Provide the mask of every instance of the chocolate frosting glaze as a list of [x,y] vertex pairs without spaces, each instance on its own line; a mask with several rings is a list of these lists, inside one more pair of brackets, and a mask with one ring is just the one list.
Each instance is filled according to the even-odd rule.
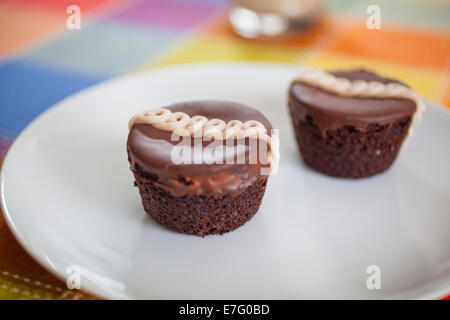
[[[145,173],[159,185],[177,196],[190,195],[196,195],[208,192],[222,193],[227,192],[239,192],[258,178],[262,167],[269,167],[267,157],[258,158],[257,164],[249,164],[247,160],[244,164],[231,163],[227,165],[225,155],[222,164],[218,163],[210,164],[203,163],[197,164],[175,164],[171,158],[173,147],[181,141],[171,141],[172,132],[159,129],[149,124],[142,124],[136,123],[130,130],[127,142],[127,150],[131,168]],[[166,108],[174,112],[181,111],[192,117],[198,115],[204,116],[210,119],[220,119],[226,122],[233,120],[239,120],[243,122],[250,120],[256,120],[263,124],[267,130],[267,134],[271,133],[272,125],[266,117],[256,110],[241,104],[223,101],[191,101],[172,105]],[[244,146],[243,151],[248,160],[250,149],[250,142],[248,138],[239,142]],[[201,143],[205,147],[212,142],[205,141]],[[226,141],[220,142],[225,145]]]
[[[306,117],[310,116],[314,122],[321,129],[323,134],[328,130],[334,130],[349,124],[359,130],[364,132],[369,124],[380,124],[380,125],[392,123],[406,116],[412,116],[417,109],[416,104],[413,100],[401,98],[390,98],[372,97],[374,98],[341,96],[304,83],[300,81],[293,81],[289,91],[290,99],[290,107],[294,116],[294,121],[300,120],[305,121]],[[338,77],[347,79],[351,81],[357,80],[381,82],[385,84],[392,83],[399,83],[405,86],[406,85],[396,80],[386,78],[365,70],[354,70],[350,71],[336,71],[330,73]]]

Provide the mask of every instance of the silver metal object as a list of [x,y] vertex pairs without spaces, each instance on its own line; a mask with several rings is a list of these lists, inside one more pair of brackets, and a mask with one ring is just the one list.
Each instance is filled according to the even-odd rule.
[[289,31],[305,28],[316,22],[322,11],[323,7],[323,0],[234,0],[229,15],[229,19],[234,31],[241,36],[247,38],[257,38],[261,36],[265,36],[272,37],[281,35]]

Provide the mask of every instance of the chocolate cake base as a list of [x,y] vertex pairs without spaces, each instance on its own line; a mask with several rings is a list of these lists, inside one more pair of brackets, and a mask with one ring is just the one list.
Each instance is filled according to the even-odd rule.
[[331,176],[346,178],[361,178],[371,176],[384,171],[389,168],[395,159],[402,143],[408,132],[409,127],[411,123],[411,116],[407,116],[391,124],[382,125],[374,124],[370,124],[364,132],[357,130],[352,126],[344,126],[336,130],[328,130],[324,136],[319,128],[311,117],[307,116],[305,121],[299,120],[293,123],[296,137],[299,148],[304,161],[307,165],[316,170]]
[[164,226],[177,232],[201,236],[216,234],[221,234],[232,231],[243,225],[252,218],[259,209],[265,190],[268,177],[263,175],[251,185],[235,195],[230,193],[223,194],[223,195],[211,193],[205,195],[187,196],[189,195],[179,197],[173,195],[163,187],[159,186],[153,177],[138,170],[132,169],[135,179],[135,183],[139,190],[144,208],[146,212]]

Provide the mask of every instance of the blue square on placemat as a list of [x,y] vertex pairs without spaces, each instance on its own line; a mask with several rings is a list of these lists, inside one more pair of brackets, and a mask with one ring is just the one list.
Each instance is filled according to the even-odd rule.
[[151,59],[167,49],[177,37],[178,33],[171,31],[161,30],[153,28],[130,25],[114,22],[101,21],[94,24],[82,26],[81,30],[66,31],[63,36],[40,47],[24,55],[23,59],[40,64],[51,66],[77,72],[108,75],[116,75],[134,70],[149,63]]
[[0,65],[0,129],[4,132],[8,132],[8,135],[17,136],[24,127],[43,111],[67,96],[89,86],[99,82],[105,79],[105,77],[91,76],[46,68],[41,66],[32,64],[19,60],[15,60]]

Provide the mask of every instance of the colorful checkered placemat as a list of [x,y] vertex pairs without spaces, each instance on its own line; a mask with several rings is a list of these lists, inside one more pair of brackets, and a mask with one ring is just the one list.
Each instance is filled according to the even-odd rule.
[[[14,139],[27,124],[44,110],[65,97],[83,88],[120,75],[171,64],[205,61],[265,61],[315,65],[328,68],[355,67],[364,66],[404,81],[428,98],[450,107],[450,2],[446,0],[335,0],[327,2],[327,14],[319,24],[295,37],[274,41],[243,40],[232,33],[226,18],[229,1],[223,0],[0,0],[0,164]],[[86,293],[66,289],[66,285],[36,264],[23,250],[11,234],[0,214],[0,299],[92,299]],[[382,26],[380,30],[370,30],[366,27],[367,7],[373,4],[380,6]],[[68,30],[66,23],[68,18],[67,7],[74,4],[81,8],[81,29]]]

